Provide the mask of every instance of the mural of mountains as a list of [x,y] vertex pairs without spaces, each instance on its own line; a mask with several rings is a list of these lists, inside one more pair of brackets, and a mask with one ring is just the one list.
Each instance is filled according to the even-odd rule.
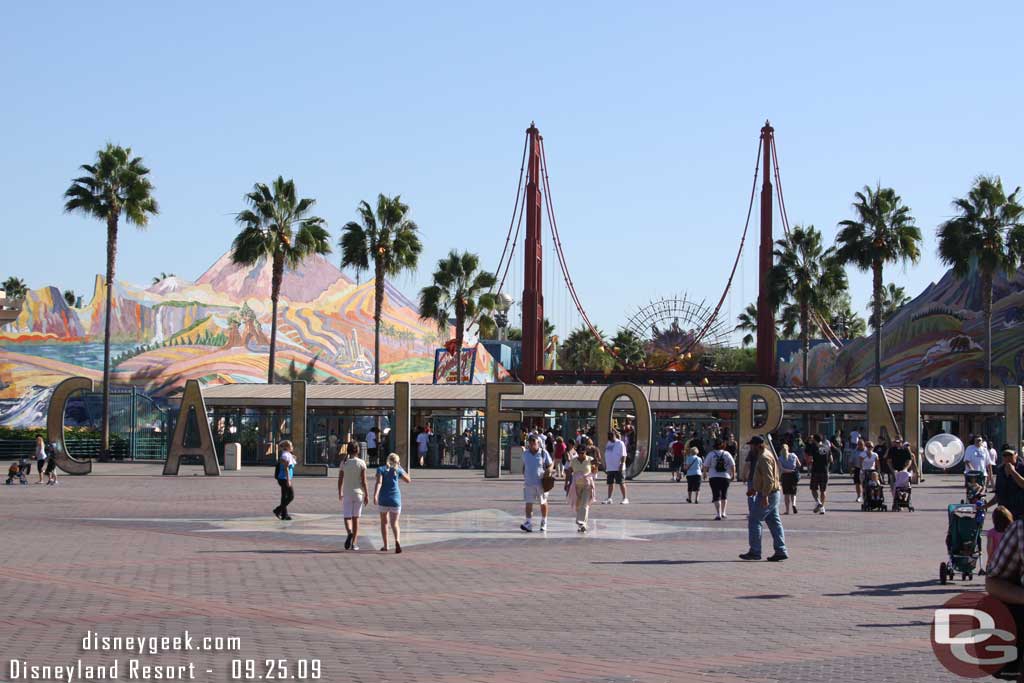
[[[263,260],[250,269],[234,265],[226,253],[194,282],[174,275],[144,288],[116,281],[112,294],[112,373],[115,384],[134,385],[158,398],[176,395],[189,378],[205,383],[266,382],[270,325],[270,266]],[[357,285],[323,256],[316,256],[285,272],[279,306],[276,373],[284,382],[297,377],[317,382],[373,382],[373,279]],[[0,405],[0,423],[10,422],[4,415],[39,412],[10,408],[17,401],[39,404],[44,391],[68,376],[101,377],[106,288],[103,278],[97,276],[91,298],[79,308],[68,306],[56,285],[30,291],[17,320],[0,327]],[[381,348],[382,380],[432,382],[435,351],[451,334],[419,318],[416,304],[388,281],[382,319]],[[482,382],[497,368],[485,365],[480,368]]]
[[[882,383],[886,385],[913,383],[931,387],[978,387],[984,384],[984,322],[980,276],[973,272],[961,280],[949,270],[938,282],[931,285],[899,311],[883,328],[882,340],[883,352]],[[1011,277],[999,274],[994,281],[993,307],[993,383],[998,384],[1024,384],[1024,268]],[[838,353],[826,343],[813,347],[809,356],[809,373],[814,386],[864,386],[872,382],[874,365],[873,337],[850,341]],[[796,353],[781,363],[780,381],[800,385],[800,354]]]

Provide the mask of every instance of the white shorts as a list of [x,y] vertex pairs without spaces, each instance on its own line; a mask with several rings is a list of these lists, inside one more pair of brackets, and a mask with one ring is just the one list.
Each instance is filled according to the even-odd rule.
[[534,503],[545,504],[547,503],[548,493],[543,491],[541,484],[533,485],[526,484],[528,485],[524,485],[524,503]]
[[360,518],[363,506],[363,499],[360,497],[351,497],[345,496],[342,500],[342,510],[343,518]]

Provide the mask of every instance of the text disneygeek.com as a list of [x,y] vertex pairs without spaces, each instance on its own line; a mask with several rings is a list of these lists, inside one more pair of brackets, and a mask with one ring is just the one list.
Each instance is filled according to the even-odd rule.
[[[174,636],[106,635],[89,631],[81,640],[81,650],[92,655],[87,659],[78,658],[68,661],[33,661],[18,658],[9,660],[7,669],[8,681],[61,681],[65,683],[96,681],[136,680],[143,681],[212,680],[270,681],[277,680],[320,680],[321,664],[319,659],[266,659],[233,657],[230,661],[216,666],[204,665],[197,667],[195,662],[167,664],[144,659],[148,655],[195,652],[199,653],[238,652],[241,648],[241,638],[229,636],[196,636],[188,632]],[[105,661],[94,662],[92,653],[116,653],[130,653],[122,657],[115,656]]]

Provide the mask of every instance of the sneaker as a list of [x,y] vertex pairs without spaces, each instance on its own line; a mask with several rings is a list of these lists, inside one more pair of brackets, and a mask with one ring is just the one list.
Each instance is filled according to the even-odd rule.
[[864,502],[863,501],[862,497],[857,497],[855,502],[860,503]]
[[603,501],[602,500],[602,504],[612,504],[612,502],[613,502],[611,498],[609,498]]
[[788,555],[776,553],[766,559],[770,562],[779,562],[788,559]]
[[532,526],[530,523],[524,523],[520,525],[520,529],[525,532],[531,532],[533,531]]
[[290,521],[293,519],[290,515],[286,514],[281,514],[281,519],[286,521]]
[[819,514],[823,515],[826,514],[826,510],[824,506],[823,505],[820,509]]
[[586,526],[581,523],[577,523],[577,531],[581,533],[585,531],[585,527]]
[[722,516],[721,515],[717,515],[714,519],[716,520],[714,521],[720,521],[722,520]]
[[396,542],[395,545],[395,554],[401,554],[402,552],[402,547],[401,549],[400,543]]
[[542,521],[540,525],[539,530],[541,532],[546,532],[547,530],[547,523],[546,521]]
[[628,505],[629,503],[629,502],[628,498],[625,498],[619,503],[623,505]]
[[277,519],[282,519],[282,517],[281,513],[279,509],[275,509],[274,508],[273,513]]
[[351,533],[347,533],[346,540],[344,544],[345,551],[351,549],[352,543],[352,535]]
[[798,514],[798,510],[796,506],[794,505],[792,509],[793,515]]
[[722,514],[722,519],[727,519],[728,517],[729,516],[725,513]]
[[818,514],[822,509],[822,505],[820,503],[816,505],[813,511],[814,514]]
[[739,555],[739,559],[747,561],[760,560],[762,559],[760,554],[755,554],[752,552],[748,552],[743,554]]
[[351,550],[354,551],[358,551],[359,549],[359,547],[353,543],[352,547],[351,545]]

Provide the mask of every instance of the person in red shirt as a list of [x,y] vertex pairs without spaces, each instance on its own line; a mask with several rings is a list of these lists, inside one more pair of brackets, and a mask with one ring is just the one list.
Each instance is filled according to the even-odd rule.
[[554,453],[553,453],[556,469],[556,478],[562,478],[566,464],[567,446],[562,436],[557,436],[554,440]]
[[683,469],[687,450],[683,432],[680,430],[671,446],[671,451],[672,455],[671,466],[672,480],[676,482],[681,482]]

